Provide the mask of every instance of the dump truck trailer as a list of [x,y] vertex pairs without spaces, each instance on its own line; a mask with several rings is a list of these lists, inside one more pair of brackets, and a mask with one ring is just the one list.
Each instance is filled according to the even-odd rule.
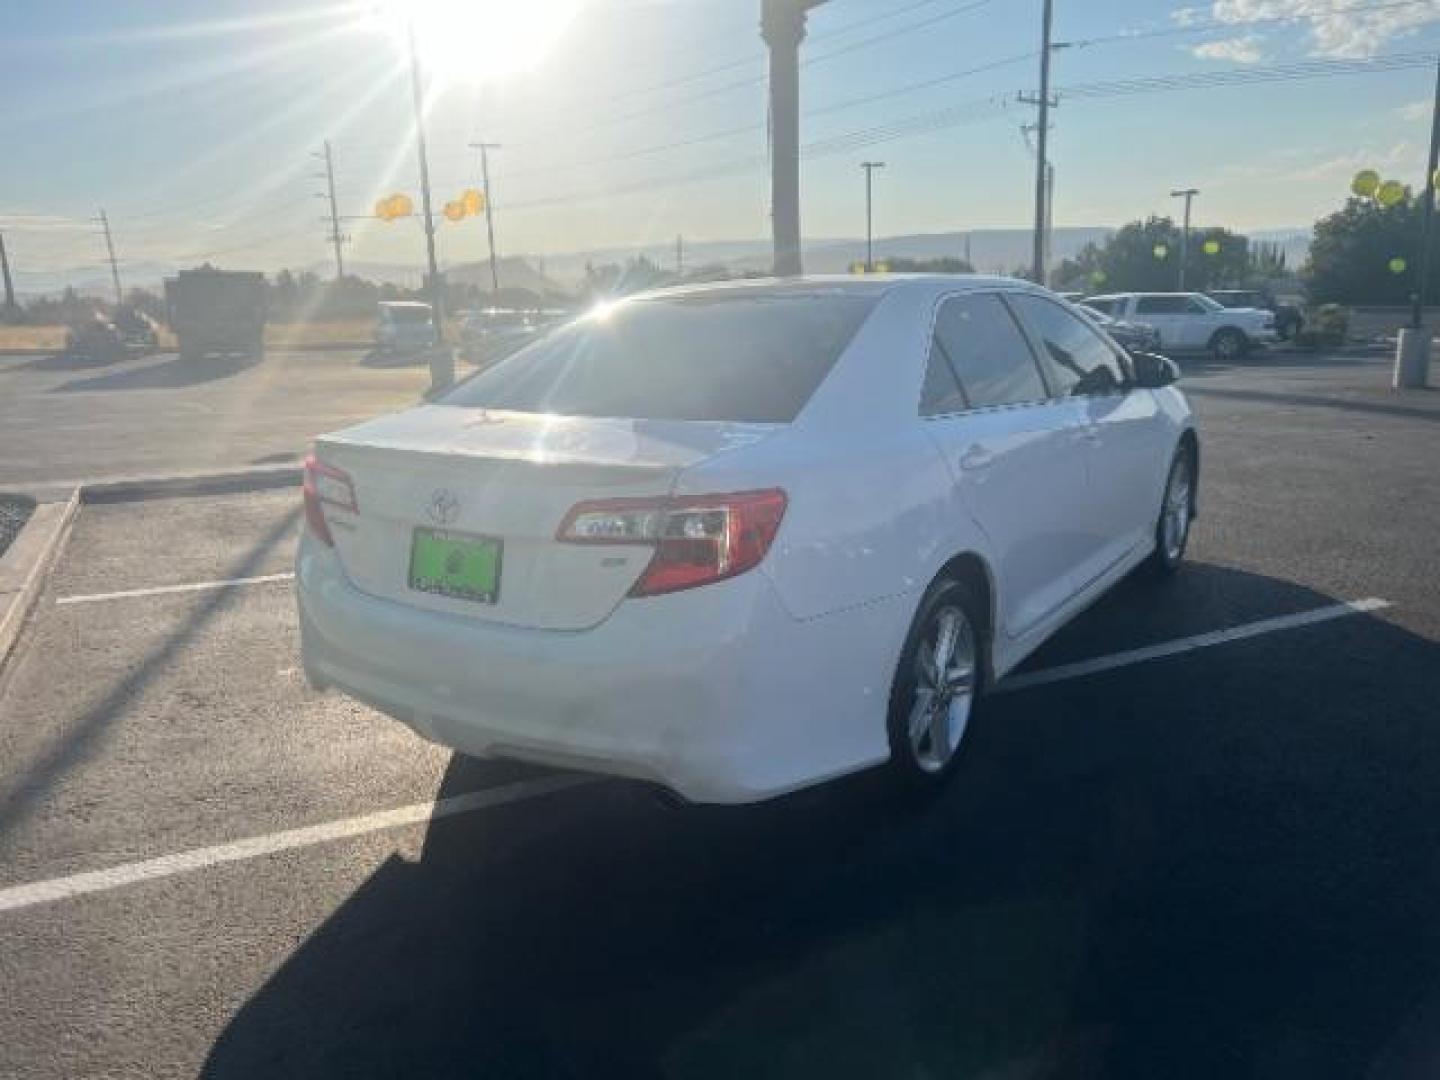
[[266,288],[264,276],[258,272],[242,272],[202,269],[182,272],[164,282],[168,320],[177,338],[180,357],[185,360],[198,360],[211,353],[263,356],[266,309]]

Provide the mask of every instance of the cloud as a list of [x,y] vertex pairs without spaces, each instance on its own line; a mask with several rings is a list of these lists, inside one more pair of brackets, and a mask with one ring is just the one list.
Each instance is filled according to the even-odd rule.
[[1224,60],[1245,64],[1258,63],[1262,58],[1260,38],[1255,35],[1245,35],[1237,37],[1207,42],[1194,47],[1191,52],[1194,56],[1204,59]]
[[1434,104],[1429,98],[1408,103],[1397,108],[1395,112],[1403,120],[1414,122],[1430,118]]
[[[1208,13],[1211,20],[1238,27],[1259,22],[1291,21],[1303,27],[1309,49],[1315,55],[1339,58],[1364,58],[1376,55],[1396,40],[1411,36],[1424,27],[1440,21],[1440,0],[1419,0],[1412,4],[1380,6],[1368,11],[1358,2],[1337,4],[1335,0],[1213,0]],[[1199,23],[1196,8],[1182,8],[1172,14],[1172,19],[1183,27]],[[1216,56],[1202,51],[1206,45],[1193,50],[1200,56]],[[1224,59],[1238,59],[1233,56],[1219,55]]]
[[1423,173],[1423,165],[1415,147],[1410,142],[1400,141],[1385,149],[1370,149],[1353,152],[1322,159],[1305,166],[1287,171],[1290,178],[1300,180],[1313,180],[1331,178],[1349,178],[1361,169],[1374,168],[1387,175],[1395,169],[1416,168]]

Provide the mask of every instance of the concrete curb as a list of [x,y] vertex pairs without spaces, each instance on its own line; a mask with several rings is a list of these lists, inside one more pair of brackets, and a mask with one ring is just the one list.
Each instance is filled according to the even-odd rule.
[[43,587],[47,574],[67,536],[80,502],[80,489],[74,488],[67,499],[60,501],[40,502],[25,525],[0,560],[0,669],[5,664],[19,638],[20,632]]
[[162,498],[235,493],[299,486],[302,474],[301,462],[294,462],[234,469],[159,475],[146,475],[36,482],[4,485],[6,491],[30,496],[40,503],[64,500],[70,492],[78,490],[80,502],[87,504],[101,504]]
[[299,486],[303,470],[299,464],[282,464],[241,469],[156,476],[125,477],[84,481],[61,481],[22,485],[7,485],[5,490],[28,495],[38,503],[24,527],[0,560],[0,671],[4,668],[81,505],[265,490]]

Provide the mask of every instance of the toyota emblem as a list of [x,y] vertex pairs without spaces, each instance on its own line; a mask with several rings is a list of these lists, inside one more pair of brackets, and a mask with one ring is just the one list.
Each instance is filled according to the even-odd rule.
[[460,505],[458,498],[455,493],[447,489],[438,489],[433,493],[427,508],[429,518],[438,525],[447,526],[454,522],[458,515]]

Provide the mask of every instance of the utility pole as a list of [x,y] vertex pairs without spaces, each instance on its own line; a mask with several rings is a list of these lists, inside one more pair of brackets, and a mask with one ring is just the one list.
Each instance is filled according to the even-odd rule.
[[346,238],[341,232],[338,212],[334,178],[332,150],[330,142],[326,140],[323,144],[323,152],[317,156],[323,159],[325,166],[325,172],[322,178],[326,180],[330,212],[329,217],[330,228],[329,239],[333,245],[335,260],[337,281],[344,277],[342,246]]
[[677,233],[675,244],[676,273],[677,277],[683,277],[684,273],[684,259],[683,236]]
[[5,310],[13,312],[17,306],[10,267],[4,241],[3,233],[0,233],[0,275],[3,275],[4,301]]
[[885,162],[867,161],[860,164],[865,173],[866,205],[866,273],[874,273],[873,248],[873,171],[885,168]]
[[1198,189],[1188,189],[1174,190],[1170,193],[1172,197],[1184,198],[1185,202],[1179,264],[1178,291],[1184,292],[1186,283],[1186,269],[1188,261],[1189,240],[1191,228],[1191,214],[1193,198],[1200,193]]
[[454,356],[444,345],[444,297],[436,257],[435,235],[424,125],[424,98],[413,17],[406,25],[417,150],[422,194],[423,224],[426,239],[430,297],[435,328],[436,347],[430,352],[431,394],[437,394],[449,388],[454,383]]
[[1398,336],[1396,359],[1393,375],[1394,389],[1427,387],[1430,364],[1431,334],[1424,326],[1423,306],[1429,290],[1429,281],[1432,265],[1430,254],[1436,196],[1436,171],[1440,166],[1440,65],[1437,65],[1437,78],[1432,114],[1431,138],[1423,198],[1418,281],[1412,299],[1411,325],[1401,330]]
[[1035,183],[1035,201],[1032,271],[1033,280],[1040,285],[1045,285],[1047,276],[1044,235],[1047,212],[1047,168],[1049,113],[1052,103],[1050,92],[1050,72],[1052,51],[1053,0],[1043,0],[1039,99],[1021,99],[1038,106],[1037,136],[1037,163]]
[[1440,165],[1440,63],[1437,63],[1437,78],[1434,101],[1432,108],[1432,128],[1422,212],[1422,225],[1420,241],[1419,277],[1413,303],[1411,326],[1418,330],[1423,326],[1423,307],[1428,290],[1429,277],[1431,269],[1430,246],[1436,197],[1436,172]]
[[[1055,168],[1053,162],[1047,160],[1045,164],[1045,200],[1041,234],[1042,238],[1042,255],[1043,265],[1048,268],[1053,262],[1053,214],[1055,179]],[[1038,125],[1022,125],[1020,131],[1028,150],[1033,154],[1037,153],[1036,147],[1031,141],[1031,133],[1038,131]],[[1066,46],[1056,44],[1052,47],[1052,51]]]
[[762,0],[761,35],[769,50],[770,151],[772,176],[772,224],[774,255],[773,273],[777,276],[798,276],[802,271],[800,230],[799,175],[799,71],[798,51],[805,34],[806,12],[825,0]]
[[116,306],[123,305],[123,293],[118,268],[118,263],[115,253],[112,234],[105,210],[101,207],[97,220],[102,227],[113,284]]
[[492,279],[492,306],[497,302],[496,298],[499,289],[497,257],[493,225],[493,203],[488,164],[488,150],[501,148],[500,144],[496,143],[479,142],[470,144],[472,148],[478,148],[481,154],[482,176],[489,254],[489,260]]

